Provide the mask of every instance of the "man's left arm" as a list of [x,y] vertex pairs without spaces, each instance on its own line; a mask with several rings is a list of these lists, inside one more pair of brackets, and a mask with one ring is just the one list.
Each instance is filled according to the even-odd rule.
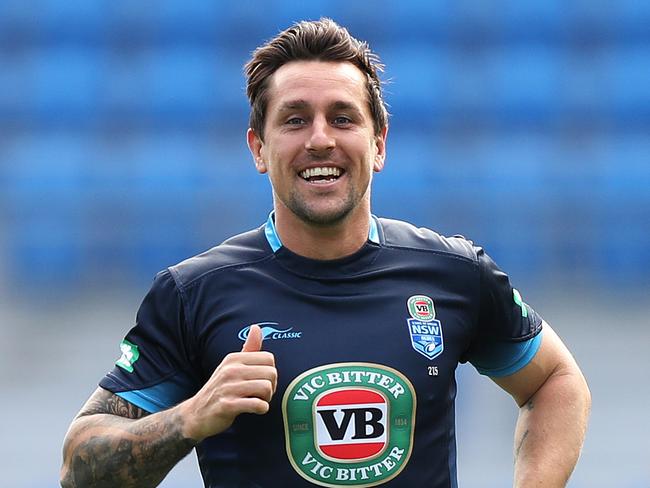
[[544,323],[541,346],[531,361],[519,371],[508,376],[491,378],[513,397],[520,408],[515,434],[514,453],[515,457],[514,488],[564,488],[577,462],[584,440],[591,403],[591,396],[586,381],[575,360],[561,340],[548,324]]

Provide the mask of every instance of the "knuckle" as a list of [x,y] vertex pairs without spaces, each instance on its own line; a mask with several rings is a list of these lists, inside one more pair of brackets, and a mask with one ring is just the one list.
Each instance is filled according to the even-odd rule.
[[224,365],[234,360],[234,354],[236,353],[228,353],[223,359],[221,364]]
[[270,401],[273,395],[273,387],[271,383],[265,380],[265,385],[264,383],[260,397],[260,398],[268,402]]
[[254,408],[254,413],[261,414],[259,415],[265,414],[269,411],[270,407],[269,403],[265,401],[259,401],[261,402],[257,402]]

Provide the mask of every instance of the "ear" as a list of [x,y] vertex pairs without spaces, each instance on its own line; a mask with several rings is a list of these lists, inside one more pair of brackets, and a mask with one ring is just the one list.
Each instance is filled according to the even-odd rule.
[[264,156],[264,144],[260,137],[253,131],[250,127],[247,131],[247,141],[249,149],[253,157],[256,169],[261,174],[265,174],[268,170]]
[[381,131],[375,138],[376,152],[375,161],[373,165],[373,169],[375,172],[379,172],[383,170],[385,161],[386,153],[386,143],[388,128],[386,125]]

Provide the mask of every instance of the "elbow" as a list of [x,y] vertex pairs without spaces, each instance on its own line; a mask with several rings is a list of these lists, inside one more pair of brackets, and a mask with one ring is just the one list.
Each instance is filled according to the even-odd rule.
[[69,456],[65,456],[61,469],[60,473],[60,477],[59,481],[62,488],[75,488],[76,484],[73,476],[73,472]]
[[585,414],[585,417],[588,417],[590,413],[592,404],[592,395],[590,389],[586,380],[584,376],[580,372],[581,384],[582,382],[581,393],[583,406]]
[[75,474],[74,468],[75,466],[75,459],[76,455],[75,451],[78,444],[75,434],[75,423],[73,422],[63,442],[63,459],[60,472],[59,483],[62,488],[74,488],[78,486],[89,486],[83,483]]
[[586,379],[578,366],[575,365],[556,378],[554,394],[556,395],[560,403],[574,413],[571,416],[578,424],[583,426],[583,437],[586,430],[592,402],[592,395]]
[[63,488],[74,488],[74,485],[70,476],[68,474],[69,472],[64,466],[61,471],[60,480],[60,486]]

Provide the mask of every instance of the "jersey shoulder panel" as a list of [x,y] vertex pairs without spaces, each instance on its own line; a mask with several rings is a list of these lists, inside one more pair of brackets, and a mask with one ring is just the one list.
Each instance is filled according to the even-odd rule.
[[471,261],[475,263],[478,261],[477,250],[473,243],[462,236],[445,237],[430,229],[421,227],[419,228],[407,222],[392,219],[380,218],[379,221],[384,245],[388,247],[401,248],[433,252]]
[[273,253],[265,238],[263,228],[257,228],[230,238],[218,245],[202,253],[187,259],[168,268],[180,288],[185,288],[206,275],[227,268],[241,266],[271,258]]

